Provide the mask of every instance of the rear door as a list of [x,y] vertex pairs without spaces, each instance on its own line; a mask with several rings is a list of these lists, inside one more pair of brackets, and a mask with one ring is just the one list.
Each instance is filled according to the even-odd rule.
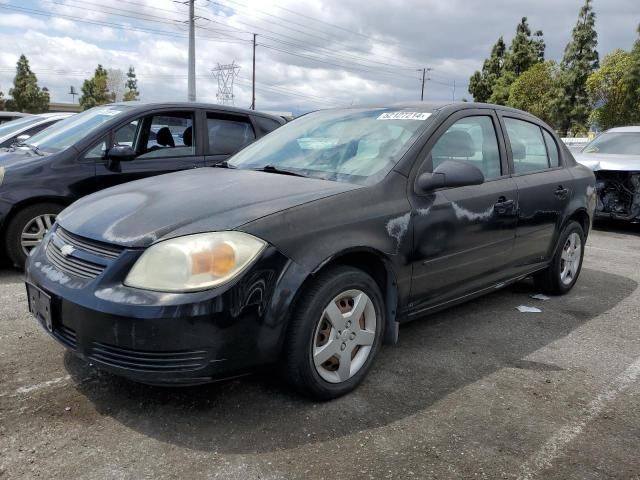
[[252,142],[256,140],[256,134],[254,126],[249,115],[223,112],[207,111],[205,115],[205,134],[204,138],[205,144],[205,152],[204,161],[205,165],[210,166],[225,160]]
[[418,313],[440,302],[459,297],[497,282],[505,275],[506,268],[510,263],[515,238],[517,195],[516,183],[510,178],[503,139],[500,133],[497,116],[492,109],[462,110],[451,116],[434,136],[436,140],[419,172],[430,172],[439,164],[449,159],[463,160],[479,168],[485,176],[485,183],[478,185],[440,189],[428,194],[416,193],[414,186],[410,185],[410,201],[413,207],[412,218],[414,241],[412,295],[412,311]]
[[504,112],[501,117],[507,139],[509,158],[513,171],[513,177],[518,189],[519,209],[514,253],[516,262],[519,266],[531,265],[545,261],[550,253],[564,211],[568,206],[572,193],[572,177],[568,170],[563,167],[555,139],[543,125],[536,123],[530,117]]
[[160,111],[139,116],[118,127],[89,150],[96,157],[104,144],[117,145],[127,145],[133,147],[136,153],[135,160],[120,163],[113,168],[105,160],[99,160],[96,165],[96,186],[100,189],[151,176],[204,166],[202,147],[197,140],[198,122],[195,108],[174,110]]

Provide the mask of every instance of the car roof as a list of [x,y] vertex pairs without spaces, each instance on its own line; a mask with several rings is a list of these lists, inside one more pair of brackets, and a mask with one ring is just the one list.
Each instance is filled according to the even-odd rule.
[[30,116],[33,114],[20,112],[4,111],[0,111],[0,117],[19,117]]
[[456,102],[452,101],[434,102],[427,102],[415,101],[413,102],[402,102],[390,104],[365,105],[331,109],[330,110],[364,109],[368,108],[372,109],[381,108],[396,108],[400,110],[411,110],[419,112],[432,113],[443,110],[447,110],[451,112],[460,110],[471,109],[493,109],[525,115],[534,118],[538,118],[528,112],[501,105],[476,102]]
[[191,108],[208,109],[232,113],[247,114],[270,118],[282,123],[286,121],[281,117],[254,110],[240,108],[227,105],[215,104],[199,102],[155,102],[133,101],[129,101],[127,102],[119,102],[108,104],[109,105],[124,105],[135,108],[137,110],[147,110],[151,108]]
[[66,118],[76,114],[74,113],[76,112],[49,112],[45,113],[37,114],[37,116],[43,118],[43,119],[58,118]]
[[622,127],[617,127],[609,129],[602,133],[639,133],[640,131],[640,126],[626,126]]

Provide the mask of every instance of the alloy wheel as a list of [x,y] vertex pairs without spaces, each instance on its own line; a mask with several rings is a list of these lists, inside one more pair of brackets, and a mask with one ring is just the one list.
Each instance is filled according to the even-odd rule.
[[36,217],[27,222],[21,234],[21,246],[25,255],[29,255],[33,249],[40,244],[49,230],[55,222],[57,214],[44,214]]
[[568,236],[563,248],[560,265],[560,276],[561,282],[565,285],[571,284],[575,279],[579,270],[581,261],[582,243],[580,236],[575,231]]
[[363,291],[352,289],[344,292],[336,296],[325,308],[317,325],[313,340],[312,356],[316,371],[326,381],[332,383],[342,383],[355,375],[363,366],[369,357],[374,343],[377,325],[377,318],[374,303]]

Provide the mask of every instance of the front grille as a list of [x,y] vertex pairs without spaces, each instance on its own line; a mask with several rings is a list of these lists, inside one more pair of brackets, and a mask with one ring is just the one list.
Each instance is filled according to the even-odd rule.
[[76,332],[72,329],[63,325],[59,325],[61,326],[55,328],[53,333],[60,341],[71,348],[75,350],[77,346]]
[[92,279],[98,276],[106,267],[105,265],[101,265],[94,263],[75,257],[63,255],[61,249],[56,245],[54,241],[50,241],[46,247],[46,254],[47,258],[56,268],[60,270],[82,278]]
[[124,248],[113,245],[111,245],[80,237],[58,226],[55,233],[65,244],[70,244],[76,249],[85,251],[104,257],[112,259],[117,258],[122,252]]
[[168,372],[175,372],[195,370],[204,367],[207,362],[207,352],[204,350],[165,352],[150,352],[126,349],[105,344],[93,341],[89,357],[97,361],[116,367],[139,371]]

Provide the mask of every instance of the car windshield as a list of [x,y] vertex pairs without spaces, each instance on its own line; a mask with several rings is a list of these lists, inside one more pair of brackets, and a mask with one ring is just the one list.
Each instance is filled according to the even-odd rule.
[[9,122],[3,123],[0,127],[0,137],[3,137],[7,135],[10,135],[22,129],[30,126],[42,121],[44,119],[39,116],[27,116]]
[[608,154],[631,155],[640,155],[640,132],[610,132],[601,134],[597,137],[582,150],[582,153],[595,153]]
[[36,147],[41,151],[51,153],[55,153],[64,150],[86,136],[101,125],[115,116],[131,108],[125,105],[106,105],[92,108],[82,113],[75,115],[63,120],[35,135],[29,139],[28,144]]
[[321,179],[366,184],[372,184],[383,178],[398,162],[430,120],[430,113],[401,111],[383,108],[375,109],[326,110],[307,114],[276,130],[257,142],[247,147],[230,159],[228,165],[235,168],[252,169],[283,170]]

